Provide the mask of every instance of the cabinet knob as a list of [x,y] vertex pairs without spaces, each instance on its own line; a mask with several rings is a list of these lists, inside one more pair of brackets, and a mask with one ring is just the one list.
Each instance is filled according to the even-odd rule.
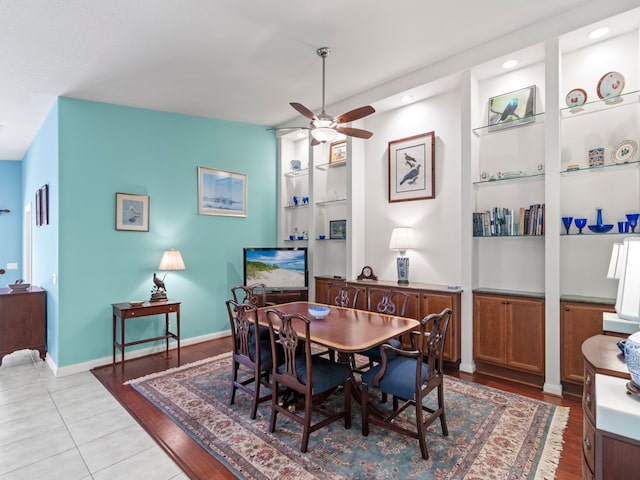
[[587,393],[585,397],[585,403],[589,408],[591,405],[591,397],[589,393]]
[[592,382],[590,374],[585,377],[585,384],[587,387],[591,387]]
[[564,310],[568,312],[569,310],[570,312],[570,308],[569,307],[565,307],[565,309]]
[[135,312],[131,312],[130,314],[132,317],[135,316]]
[[583,440],[584,447],[586,450],[590,450],[591,448],[591,443],[589,439],[585,437]]

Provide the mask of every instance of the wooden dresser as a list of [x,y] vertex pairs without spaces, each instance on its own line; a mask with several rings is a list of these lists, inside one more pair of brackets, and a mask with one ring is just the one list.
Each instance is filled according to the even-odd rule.
[[23,292],[13,292],[8,288],[0,288],[0,366],[5,355],[21,349],[38,350],[42,359],[46,357],[46,291],[40,288],[33,286]]
[[630,378],[626,365],[616,343],[620,339],[612,336],[596,335],[586,340],[583,344],[584,367],[582,463],[582,479],[614,479],[637,478],[638,462],[640,455],[640,399],[632,397],[626,393],[626,384]]
[[315,281],[315,301],[319,303],[327,303],[328,289],[329,284],[351,285],[361,289],[358,298],[357,309],[367,310],[367,289],[371,288],[402,291],[409,295],[405,316],[419,320],[431,313],[439,313],[445,308],[450,308],[452,312],[445,344],[443,357],[449,368],[459,368],[461,358],[460,335],[460,322],[461,296],[462,290],[458,287],[451,288],[445,285],[414,283],[400,285],[396,282],[379,280],[375,281],[360,281],[356,280],[348,281],[344,279],[321,276],[316,276]]

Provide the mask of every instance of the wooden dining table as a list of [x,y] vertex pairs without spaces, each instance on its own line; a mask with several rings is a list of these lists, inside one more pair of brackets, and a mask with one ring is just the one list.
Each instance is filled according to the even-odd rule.
[[[360,352],[381,344],[390,339],[401,335],[419,327],[419,322],[414,319],[337,306],[329,306],[330,310],[329,314],[322,319],[316,319],[311,316],[308,311],[309,306],[327,305],[310,302],[292,302],[269,307],[259,308],[258,317],[260,325],[269,326],[265,313],[269,308],[276,309],[285,314],[297,314],[302,315],[310,319],[310,339],[313,343],[324,346],[342,353],[349,354]],[[303,334],[302,328],[298,333]]]

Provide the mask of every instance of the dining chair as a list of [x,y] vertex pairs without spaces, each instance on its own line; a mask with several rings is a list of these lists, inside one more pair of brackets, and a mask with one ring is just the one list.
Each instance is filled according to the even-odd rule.
[[[418,439],[422,458],[426,460],[428,455],[424,430],[439,417],[443,435],[448,436],[448,430],[445,413],[443,375],[442,371],[444,343],[452,310],[445,308],[441,313],[428,315],[420,322],[420,330],[411,332],[412,350],[405,350],[386,345],[381,346],[382,362],[361,375],[362,434],[367,437],[370,423],[410,437]],[[369,392],[372,388],[393,396],[393,406],[390,413],[380,419],[370,414],[371,402]],[[415,406],[415,415],[416,429],[412,430],[401,426],[399,422],[395,422],[396,418],[410,406]],[[423,400],[432,390],[437,390],[437,408],[434,410],[423,405]]]
[[359,288],[351,285],[337,284],[330,283],[327,287],[327,304],[351,308],[356,308],[358,297],[360,292]]
[[[236,391],[239,389],[252,396],[251,419],[255,419],[257,411],[258,404],[267,401],[271,398],[271,392],[260,397],[260,390],[262,385],[270,387],[269,377],[271,373],[273,361],[279,362],[283,359],[282,346],[277,346],[276,355],[272,355],[270,342],[267,329],[267,337],[261,334],[258,323],[257,306],[246,303],[239,303],[233,300],[228,300],[226,304],[229,316],[233,344],[232,355],[232,381],[229,405],[234,404]],[[245,378],[239,379],[241,367],[249,374]],[[255,331],[259,332],[256,337]]]
[[273,303],[267,301],[266,290],[266,285],[262,283],[255,283],[248,285],[238,285],[231,288],[231,291],[233,296],[233,300],[238,303],[246,303],[254,305],[259,308],[262,307],[275,305]]
[[[315,431],[337,420],[344,419],[344,425],[348,430],[351,426],[351,370],[348,365],[334,362],[323,357],[312,355],[310,335],[310,320],[303,315],[285,314],[276,309],[268,309],[266,313],[268,321],[272,350],[275,351],[277,345],[282,345],[284,352],[284,362],[280,365],[273,357],[271,417],[269,431],[274,433],[279,413],[303,425],[301,452],[307,452],[310,433]],[[320,407],[324,401],[343,385],[344,409],[332,412],[327,411]],[[301,416],[288,408],[302,401],[303,396],[305,415]],[[324,419],[312,424],[312,411],[322,415]],[[292,402],[290,392],[294,393]],[[279,402],[281,395],[283,402]]]
[[[404,292],[385,289],[368,288],[367,293],[367,310],[383,314],[398,316],[404,316],[409,298],[408,294]],[[381,360],[381,346],[375,346],[358,354],[369,358],[369,367],[371,368],[374,362],[378,364]],[[388,339],[385,343],[391,345],[396,348],[401,348],[402,344],[400,340],[396,339]]]

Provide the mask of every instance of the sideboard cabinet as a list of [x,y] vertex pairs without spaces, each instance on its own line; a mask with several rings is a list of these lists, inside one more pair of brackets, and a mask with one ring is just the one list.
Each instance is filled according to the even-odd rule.
[[26,349],[39,351],[40,357],[44,360],[46,353],[46,291],[40,288],[33,286],[23,292],[13,292],[8,288],[0,288],[0,366],[5,356],[18,350]]
[[315,301],[319,303],[328,303],[328,293],[329,285],[334,284],[355,286],[360,290],[356,307],[366,311],[368,290],[372,288],[403,292],[409,295],[405,316],[419,320],[432,313],[438,313],[447,308],[451,309],[452,313],[445,342],[444,352],[443,356],[449,367],[458,368],[460,363],[461,356],[460,349],[460,315],[462,290],[458,287],[453,288],[443,285],[412,283],[400,286],[396,282],[384,281],[360,281],[356,280],[348,281],[343,278],[337,278],[326,276],[316,276],[315,281]]
[[487,374],[539,387],[544,383],[545,354],[544,345],[544,298],[533,295],[508,294],[497,291],[485,292],[475,291],[473,297],[474,358],[478,372]]

